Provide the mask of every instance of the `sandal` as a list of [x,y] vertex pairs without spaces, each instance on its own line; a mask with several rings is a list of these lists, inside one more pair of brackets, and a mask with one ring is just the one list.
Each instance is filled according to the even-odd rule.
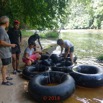
[[14,84],[8,81],[5,82],[2,82],[2,85],[10,86]]
[[12,80],[14,79],[10,77],[6,77],[6,80]]

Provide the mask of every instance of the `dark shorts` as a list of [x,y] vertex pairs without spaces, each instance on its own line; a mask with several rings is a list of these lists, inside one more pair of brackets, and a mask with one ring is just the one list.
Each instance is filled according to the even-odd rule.
[[11,49],[12,54],[20,54],[21,53],[20,46],[18,44],[17,46]]
[[[73,53],[74,51],[74,46],[70,48],[70,53]],[[65,52],[69,51],[68,50],[68,48],[65,48]]]
[[2,65],[9,65],[11,62],[11,57],[9,58],[1,59],[2,63]]

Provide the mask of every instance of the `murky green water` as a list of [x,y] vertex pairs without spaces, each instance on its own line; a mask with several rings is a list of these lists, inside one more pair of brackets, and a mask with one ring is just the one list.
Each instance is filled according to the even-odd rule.
[[76,87],[76,90],[72,96],[63,102],[64,103],[103,103],[103,87],[97,88],[90,88]]

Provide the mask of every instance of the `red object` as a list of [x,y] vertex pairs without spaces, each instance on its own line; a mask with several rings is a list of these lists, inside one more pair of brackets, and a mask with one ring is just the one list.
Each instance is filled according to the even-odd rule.
[[14,20],[14,24],[19,24],[21,23],[17,20]]

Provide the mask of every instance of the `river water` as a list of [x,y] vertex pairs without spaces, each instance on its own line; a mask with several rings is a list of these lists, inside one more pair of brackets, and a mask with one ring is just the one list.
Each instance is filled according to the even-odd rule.
[[[75,92],[72,94],[73,95],[64,101],[62,102],[65,103],[103,103],[103,87],[95,88],[88,88],[76,86],[76,88]],[[98,67],[103,68],[103,63],[96,62],[98,61],[94,58],[86,58],[82,59],[83,60],[79,59],[77,60],[78,64],[77,65],[81,64],[94,65]],[[58,54],[60,53],[59,47],[55,47],[57,48],[53,51],[53,53]]]
[[73,95],[69,98],[62,103],[103,103],[103,87],[97,88],[87,88],[79,87],[77,86],[75,91]]

